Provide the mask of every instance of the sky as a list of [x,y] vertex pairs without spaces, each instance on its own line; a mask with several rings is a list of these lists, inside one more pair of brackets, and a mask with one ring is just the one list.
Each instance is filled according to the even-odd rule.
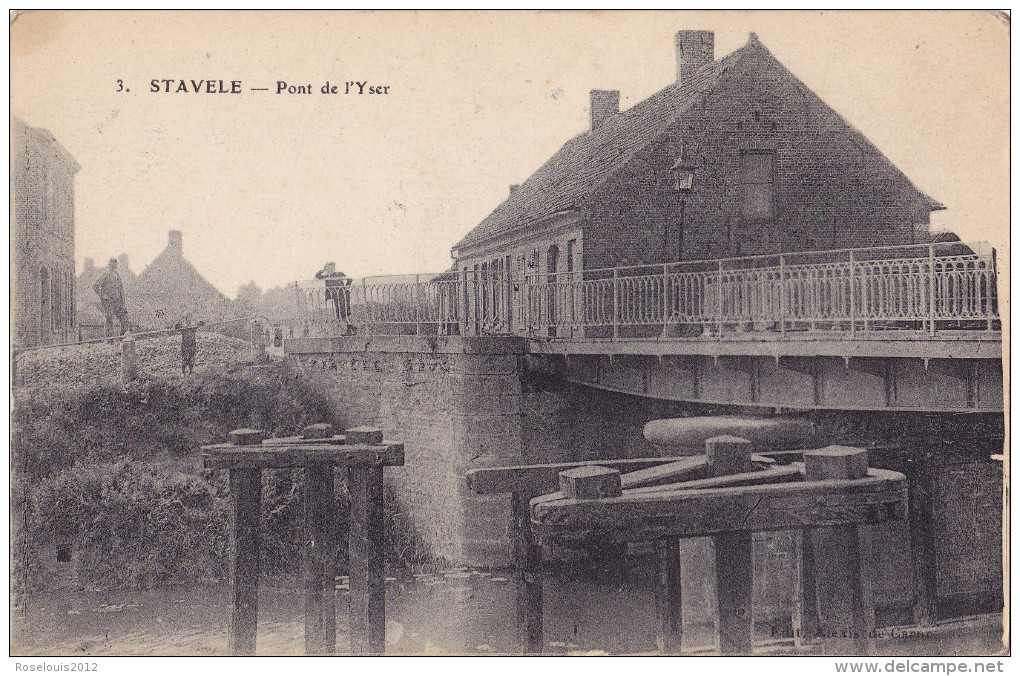
[[[450,247],[506,198],[510,184],[521,183],[565,142],[587,128],[589,89],[619,89],[624,110],[670,83],[675,77],[673,34],[684,29],[714,30],[716,59],[744,45],[751,30],[786,67],[874,143],[921,189],[949,208],[933,215],[933,229],[952,229],[965,240],[989,240],[1008,261],[1009,185],[1009,34],[1002,18],[990,12],[240,12],[33,12],[21,15],[11,27],[11,108],[27,125],[47,128],[80,163],[75,196],[76,264],[126,253],[137,273],[166,246],[167,230],[183,230],[184,254],[209,281],[231,298],[250,280],[264,289],[311,277],[329,260],[350,276],[442,271],[450,266]],[[241,82],[242,94],[172,93],[149,91],[152,79]],[[343,94],[345,81],[388,87],[385,94]],[[278,82],[310,86],[312,94],[276,94]],[[319,93],[326,82],[338,86],[338,94]]]

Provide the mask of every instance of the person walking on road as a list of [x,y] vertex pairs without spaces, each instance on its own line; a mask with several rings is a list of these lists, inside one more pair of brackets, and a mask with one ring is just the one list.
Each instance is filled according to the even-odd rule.
[[[129,328],[122,281],[117,271],[117,262],[116,258],[111,258],[107,270],[98,278],[93,286],[95,292],[99,296],[105,319],[106,336],[110,338],[119,335],[123,335]],[[120,323],[120,334],[114,334],[114,318]]]

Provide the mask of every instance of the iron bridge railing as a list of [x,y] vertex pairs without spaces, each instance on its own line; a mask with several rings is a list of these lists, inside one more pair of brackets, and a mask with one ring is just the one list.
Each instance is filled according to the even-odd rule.
[[552,273],[531,273],[518,276],[471,271],[348,280],[319,280],[297,283],[304,318],[318,334],[411,335],[467,335],[506,334],[548,339],[601,340],[714,339],[748,336],[782,339],[790,333],[825,332],[854,336],[894,331],[935,332],[957,330],[1000,331],[997,300],[995,252],[987,243],[954,243],[795,253]]

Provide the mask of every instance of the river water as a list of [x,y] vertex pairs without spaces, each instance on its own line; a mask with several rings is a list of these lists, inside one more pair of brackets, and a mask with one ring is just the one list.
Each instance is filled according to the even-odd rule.
[[[39,592],[11,609],[11,650],[13,655],[219,655],[227,654],[228,587],[224,584],[176,585],[149,590]],[[509,572],[455,569],[436,574],[421,574],[403,579],[386,578],[387,654],[502,654],[514,652],[514,582]],[[604,652],[611,654],[655,653],[654,603],[648,561],[634,560],[626,568],[606,575],[547,574],[545,588],[545,652],[553,654]],[[884,629],[878,641],[879,654],[910,655],[939,654],[947,655],[992,654],[1000,651],[1001,624],[992,616],[957,622],[940,632],[905,635],[904,630]],[[266,655],[299,655],[303,653],[303,598],[297,584],[266,583],[260,591],[258,653]],[[792,640],[777,638],[783,628],[756,626],[756,651],[792,654]],[[685,651],[709,650],[713,628],[694,619],[684,626]],[[338,653],[348,652],[347,611],[350,593],[340,578],[337,593]]]

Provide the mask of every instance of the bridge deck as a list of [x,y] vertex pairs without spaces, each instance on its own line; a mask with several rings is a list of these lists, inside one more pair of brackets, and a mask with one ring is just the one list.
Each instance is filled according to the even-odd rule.
[[[299,332],[308,337],[310,324],[320,336],[416,336],[433,342],[444,336],[526,339],[529,352],[537,356],[567,355],[566,378],[575,382],[652,397],[721,404],[879,410],[1002,411],[1002,337],[998,306],[995,253],[988,245],[955,243],[802,253],[565,272],[506,274],[505,266],[371,280],[330,279],[297,285],[307,320]],[[611,364],[613,356],[675,358],[671,364],[650,360]]]
[[529,351],[536,354],[635,355],[665,356],[674,355],[794,357],[868,357],[942,359],[1002,359],[1001,331],[942,331],[934,338],[925,332],[907,331],[887,331],[852,337],[840,332],[805,332],[801,334],[788,334],[782,339],[770,334],[750,333],[719,339],[637,338],[610,339],[532,338],[528,341]]

